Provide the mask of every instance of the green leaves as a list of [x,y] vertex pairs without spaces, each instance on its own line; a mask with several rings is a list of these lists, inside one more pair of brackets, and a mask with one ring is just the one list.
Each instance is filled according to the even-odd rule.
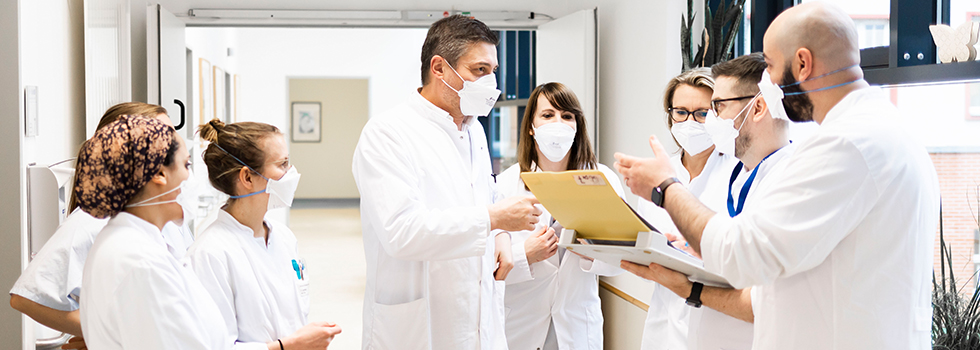
[[705,13],[704,29],[701,33],[701,39],[698,44],[696,54],[691,43],[693,35],[692,31],[695,15],[692,0],[688,0],[687,18],[681,17],[681,43],[682,71],[698,67],[709,67],[717,63],[731,59],[736,35],[740,27],[742,20],[744,0],[720,0],[716,10],[713,14],[708,1],[705,1],[704,13]]

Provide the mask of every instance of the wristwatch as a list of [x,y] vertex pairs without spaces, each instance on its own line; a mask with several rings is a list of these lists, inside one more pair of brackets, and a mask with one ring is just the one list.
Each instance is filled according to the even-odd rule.
[[672,177],[665,180],[658,186],[654,188],[651,194],[651,202],[659,207],[663,207],[664,195],[665,190],[672,184],[681,182],[676,177]]
[[686,300],[687,305],[691,306],[695,308],[699,308],[702,306],[702,302],[700,298],[703,286],[703,284],[698,282],[694,282],[692,286],[691,294]]

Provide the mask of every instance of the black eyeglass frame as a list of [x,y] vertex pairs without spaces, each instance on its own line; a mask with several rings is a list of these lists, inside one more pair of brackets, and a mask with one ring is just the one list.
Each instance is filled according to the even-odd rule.
[[732,101],[744,100],[745,99],[752,98],[756,97],[756,94],[752,95],[731,98],[714,100],[711,100],[711,109],[715,111],[716,114],[720,114],[717,107],[718,103]]
[[[676,108],[672,107],[668,109],[668,117],[672,119],[673,122],[678,123],[685,122],[693,116],[695,121],[700,123],[704,123],[708,113],[709,109],[698,109],[693,111],[689,111],[685,109],[681,108]],[[681,119],[675,118],[675,112],[684,112],[684,117]]]

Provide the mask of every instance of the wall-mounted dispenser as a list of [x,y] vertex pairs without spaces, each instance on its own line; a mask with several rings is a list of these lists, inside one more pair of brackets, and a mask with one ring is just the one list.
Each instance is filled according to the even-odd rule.
[[[68,201],[73,182],[74,169],[70,167],[73,163],[74,158],[47,165],[28,165],[27,194],[29,212],[28,241],[30,253],[30,260],[32,260],[66,217]],[[57,349],[69,339],[70,335],[54,330],[34,322],[35,349]]]

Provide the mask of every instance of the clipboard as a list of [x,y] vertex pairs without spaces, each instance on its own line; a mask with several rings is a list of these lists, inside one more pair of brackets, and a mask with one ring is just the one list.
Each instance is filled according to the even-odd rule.
[[523,172],[521,177],[527,187],[538,200],[564,228],[559,237],[558,246],[618,267],[622,259],[644,265],[656,263],[687,275],[690,280],[713,286],[730,287],[728,281],[719,275],[706,271],[701,260],[670,245],[665,236],[643,219],[620,197],[601,171],[595,170],[577,170],[560,172]]

